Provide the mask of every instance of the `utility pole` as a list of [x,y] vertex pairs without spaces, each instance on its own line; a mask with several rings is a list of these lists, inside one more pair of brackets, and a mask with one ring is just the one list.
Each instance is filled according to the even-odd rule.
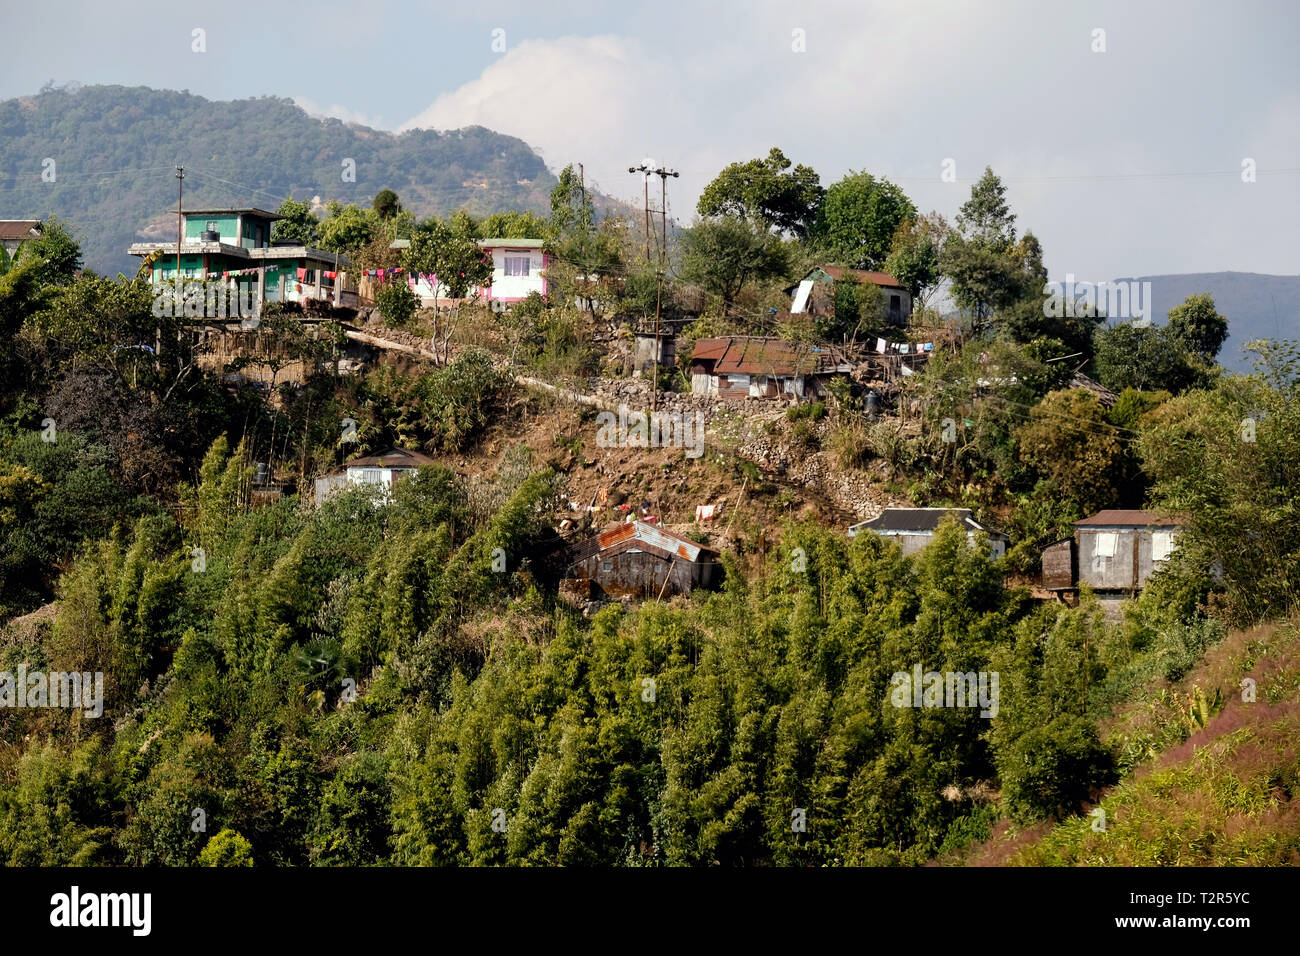
[[680,172],[664,167],[659,167],[650,171],[661,178],[661,225],[662,229],[661,264],[661,270],[664,266],[666,261],[666,180],[669,176],[676,178],[680,176]]
[[[652,389],[652,411],[657,409],[658,380],[659,366],[662,347],[660,327],[663,283],[666,266],[666,180],[669,176],[676,177],[680,175],[677,171],[661,167],[648,171],[661,177],[661,210],[662,238],[658,276],[655,325],[654,358]],[[648,190],[648,172],[646,177]]]
[[660,336],[660,323],[663,277],[662,267],[658,272],[658,282],[657,287],[654,354],[654,359],[652,383],[652,413],[657,410],[659,360],[661,347]]
[[642,173],[644,182],[645,247],[646,262],[650,262],[650,216],[648,194],[649,175],[654,172],[653,160],[645,158],[640,165],[629,167],[629,173]]
[[176,177],[178,181],[178,203],[176,269],[175,281],[173,295],[179,294],[180,286],[181,258],[181,249],[183,234],[182,221],[182,203],[184,170],[183,166],[176,166]]

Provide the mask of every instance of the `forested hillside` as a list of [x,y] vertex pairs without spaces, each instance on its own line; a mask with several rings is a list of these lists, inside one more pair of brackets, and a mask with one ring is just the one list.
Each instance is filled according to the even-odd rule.
[[[318,217],[305,202],[284,202],[279,229],[388,268],[449,277],[463,292],[494,275],[477,242],[486,232],[535,237],[551,257],[546,288],[497,311],[471,299],[423,308],[404,277],[376,284],[373,309],[268,302],[255,327],[158,311],[148,280],[87,275],[74,234],[56,219],[0,265],[0,859],[18,865],[596,864],[601,865],[904,865],[1013,857],[1018,862],[1284,862],[1297,853],[1294,629],[1300,605],[1300,344],[1286,340],[1253,342],[1254,372],[1232,375],[1216,362],[1230,323],[1207,294],[1191,295],[1155,326],[1062,312],[1045,294],[1041,244],[1012,214],[1000,178],[988,168],[953,223],[919,213],[898,186],[859,172],[830,185],[777,151],[721,170],[660,277],[625,221],[597,216],[572,167],[558,175],[548,212],[418,218],[384,191]],[[681,594],[571,600],[562,587],[570,551],[648,511],[657,523],[717,551],[722,581]],[[1042,551],[1097,510],[1138,508],[1177,517],[1176,545],[1134,596],[1105,603],[1083,582],[1070,600],[1037,589]],[[854,375],[829,376],[823,392],[728,401],[692,394],[691,347],[703,337],[761,334],[854,352]],[[968,508],[1011,540],[1002,557],[950,519],[916,555],[869,531],[848,538],[846,514],[877,514],[886,505]],[[596,408],[602,401],[700,410],[701,454],[601,437]],[[782,312],[787,287],[817,261],[894,271],[922,304],[903,326],[886,314],[877,285],[842,272],[818,314]],[[395,445],[433,459],[399,481],[313,496],[314,480]],[[674,330],[677,360],[637,368],[632,328],[658,315]],[[906,373],[851,343],[879,338],[940,343]],[[97,675],[97,699],[52,705],[56,675]],[[936,696],[930,675],[979,678],[979,701]],[[963,313],[948,323],[922,305],[946,281]],[[1116,818],[1111,831],[1084,830],[1098,804]],[[1241,635],[1262,624],[1279,640],[1253,643]],[[694,509],[718,501],[720,521]]]
[[[72,89],[45,89],[37,95],[0,102],[0,219],[44,218],[54,215],[75,220],[86,265],[104,274],[133,273],[138,263],[124,252],[135,239],[173,236],[175,221],[162,214],[175,209],[177,186],[173,166],[186,166],[185,202],[188,207],[256,205],[274,210],[285,198],[366,201],[384,187],[400,191],[407,208],[421,215],[446,215],[462,207],[480,215],[510,209],[544,211],[555,178],[525,142],[478,127],[442,132],[419,130],[396,135],[330,119],[314,119],[288,99],[271,96],[223,103],[183,92],[117,86],[84,86]],[[344,179],[344,160],[355,161],[355,178]]]

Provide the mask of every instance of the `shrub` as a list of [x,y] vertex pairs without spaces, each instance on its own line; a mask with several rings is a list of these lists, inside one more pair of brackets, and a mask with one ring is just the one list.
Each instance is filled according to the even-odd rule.
[[254,864],[251,845],[242,835],[226,827],[211,838],[200,853],[197,859],[198,865],[208,867],[252,867]]
[[400,327],[409,323],[414,316],[419,301],[404,281],[390,281],[380,286],[375,295],[375,303],[387,324]]

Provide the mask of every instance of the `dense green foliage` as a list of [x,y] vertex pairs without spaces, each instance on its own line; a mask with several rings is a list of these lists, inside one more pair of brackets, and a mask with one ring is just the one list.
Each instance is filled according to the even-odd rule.
[[855,268],[880,269],[888,257],[897,230],[906,222],[915,218],[917,211],[902,189],[886,180],[878,180],[868,172],[851,172],[838,182],[828,187],[822,200],[812,234],[813,241],[834,260]]
[[766,158],[728,164],[703,190],[696,209],[702,217],[734,216],[799,237],[806,236],[817,220],[824,193],[817,172],[801,164],[796,166],[777,148],[772,148]]
[[[850,189],[884,190],[882,228],[862,223],[876,263],[886,247],[917,292],[947,277],[965,306],[952,341],[906,382],[908,428],[891,417],[864,418],[849,383],[772,421],[807,451],[833,426],[848,468],[869,463],[915,503],[964,503],[1014,536],[1008,558],[994,562],[950,521],[918,555],[808,519],[736,538],[718,590],[583,613],[558,598],[555,552],[565,478],[512,436],[491,473],[463,475],[449,467],[520,424],[508,364],[472,338],[431,368],[385,362],[353,378],[338,375],[339,325],[305,326],[288,306],[267,307],[257,334],[265,353],[204,369],[192,330],[154,312],[145,282],[75,273],[80,248],[57,223],[0,277],[0,667],[104,673],[104,715],[26,707],[0,721],[0,862],[21,865],[806,865],[923,863],[988,837],[996,821],[1070,820],[1147,756],[1184,739],[1179,726],[1119,741],[1102,730],[1117,708],[1190,671],[1232,624],[1295,614],[1300,597],[1300,524],[1295,511],[1300,365],[1294,345],[1259,342],[1257,375],[1224,376],[1213,364],[1225,327],[1211,299],[1192,298],[1155,332],[1127,325],[1093,331],[1101,316],[1054,317],[1044,307],[1042,252],[1032,234],[1017,235],[1001,182],[989,171],[951,229],[914,211],[899,192],[855,175]],[[642,318],[685,277],[706,291],[704,329],[740,299],[797,276],[811,253],[778,202],[789,162],[732,169],[738,206],[716,209],[683,235],[680,273],[662,277],[618,218],[598,219],[579,177],[563,170],[546,221],[526,213],[416,220],[392,189],[317,217],[305,203],[285,203],[282,235],[361,257],[390,255],[392,238],[412,236],[404,264],[473,286],[486,278],[479,240],[495,232],[541,238],[556,259],[551,300],[537,294],[481,329],[520,365],[558,381],[593,374],[595,314]],[[1037,552],[1091,509],[1148,505],[1185,518],[1177,552],[1115,625],[1085,589],[1078,607],[1033,599],[1007,572],[1034,572]],[[294,492],[344,460],[395,445],[446,457],[380,493],[352,487],[313,505]],[[866,335],[880,315],[878,293],[841,281],[811,338]],[[999,678],[992,701],[940,702],[898,694],[898,679],[920,671]],[[1190,376],[1120,380],[1124,328]],[[224,382],[222,372],[255,362],[272,372],[265,390]],[[388,322],[424,321],[388,291],[379,305]],[[253,483],[259,465],[291,482],[275,497]],[[1110,396],[1073,373],[1089,366],[1122,393]],[[1203,727],[1217,705],[1196,699],[1186,712]],[[736,460],[747,482],[774,486],[751,461]],[[307,367],[306,382],[277,381],[290,361]],[[751,196],[741,188],[749,171],[773,179]]]

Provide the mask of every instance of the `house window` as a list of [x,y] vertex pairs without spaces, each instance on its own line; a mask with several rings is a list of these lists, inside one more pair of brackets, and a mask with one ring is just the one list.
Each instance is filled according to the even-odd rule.
[[901,296],[893,293],[890,297],[890,305],[889,307],[891,312],[901,312]]
[[601,563],[601,571],[611,571],[613,566],[611,562],[606,561]]
[[1159,562],[1167,560],[1175,549],[1175,533],[1171,531],[1157,531],[1152,533],[1152,561]]
[[1111,558],[1115,557],[1116,553],[1118,536],[1117,532],[1101,532],[1096,535],[1094,553],[1095,557]]
[[523,257],[513,257],[507,256],[504,260],[504,274],[507,276],[516,276],[527,277],[529,274],[529,258],[525,256]]
[[382,484],[382,469],[376,468],[365,468],[361,470],[361,481],[367,484]]

